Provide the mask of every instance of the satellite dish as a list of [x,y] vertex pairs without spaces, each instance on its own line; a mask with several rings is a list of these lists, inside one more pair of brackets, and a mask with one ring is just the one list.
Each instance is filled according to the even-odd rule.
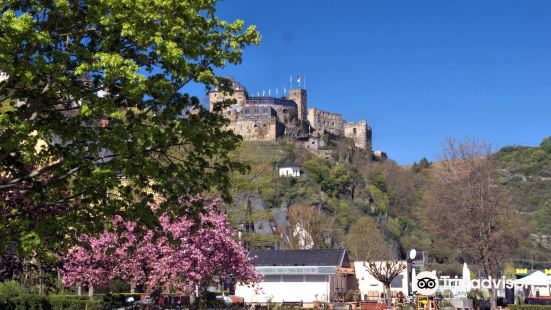
[[413,260],[416,258],[417,253],[415,249],[412,249],[409,253],[409,257],[412,261]]

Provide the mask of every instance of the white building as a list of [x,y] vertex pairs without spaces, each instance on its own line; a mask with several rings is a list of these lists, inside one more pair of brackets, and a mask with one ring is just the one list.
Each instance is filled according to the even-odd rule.
[[[354,261],[355,275],[358,282],[360,293],[361,291],[362,300],[378,300],[384,292],[384,288],[383,284],[373,277],[367,270],[365,266],[366,262],[364,261]],[[406,268],[392,281],[390,289],[393,295],[395,295],[399,292],[402,292],[406,297],[408,294],[408,281],[407,268]],[[404,266],[407,266],[405,261],[403,261]],[[378,264],[385,262],[374,262]]]
[[270,302],[279,303],[302,303],[304,307],[312,307],[315,301],[326,302],[336,301],[347,291],[357,288],[353,269],[349,262],[347,254],[345,249],[319,249],[315,250],[273,250],[251,251],[249,256],[254,257],[253,262],[257,271],[264,275],[264,279],[253,287],[238,284],[235,291],[235,295],[243,297],[246,304],[264,304]]
[[9,75],[6,72],[0,71],[0,83],[8,80],[9,79]]
[[286,165],[284,166],[279,166],[278,168],[279,176],[283,176],[285,177],[289,176],[294,177],[300,177],[301,173],[300,172],[300,167],[296,165]]

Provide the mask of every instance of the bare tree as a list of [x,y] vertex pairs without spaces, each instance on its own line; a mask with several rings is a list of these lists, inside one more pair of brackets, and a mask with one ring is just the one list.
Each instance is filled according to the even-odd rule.
[[383,237],[378,228],[374,220],[367,216],[365,216],[358,219],[350,228],[344,239],[344,244],[352,259],[365,261],[389,259],[392,255],[392,252],[388,243]]
[[390,284],[399,274],[405,270],[406,264],[400,261],[395,261],[391,260],[389,261],[371,261],[364,263],[364,266],[369,274],[370,274],[377,280],[383,284],[385,297],[387,300],[391,297]]
[[[483,267],[484,272],[487,277],[498,278],[501,266],[516,242],[518,226],[516,222],[517,218],[510,206],[508,194],[496,181],[498,174],[498,167],[493,159],[490,146],[473,140],[459,142],[450,139],[447,144],[442,157],[442,161],[437,164],[424,196],[425,206],[423,217],[427,229],[434,235],[436,240],[447,246],[451,246],[462,259],[471,258]],[[492,287],[490,297],[492,309],[497,309],[496,301],[497,297],[496,288]]]
[[289,246],[294,249],[322,248],[326,246],[325,241],[334,234],[334,218],[329,217],[321,211],[314,207],[300,204],[295,204],[289,208],[288,216],[290,225],[292,230],[290,243]]

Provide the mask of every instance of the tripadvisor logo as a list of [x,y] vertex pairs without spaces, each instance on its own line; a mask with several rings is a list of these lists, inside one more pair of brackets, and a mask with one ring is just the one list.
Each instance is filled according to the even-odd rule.
[[433,295],[436,293],[438,285],[438,278],[434,273],[426,271],[422,272],[421,272],[417,275],[416,286],[417,288],[417,292],[422,295]]
[[[495,279],[491,277],[484,279],[474,279],[467,282],[460,279],[460,283],[465,287],[476,289],[489,289],[493,288],[504,289],[510,289],[514,287],[523,287],[527,289],[528,285],[519,283],[518,285],[511,279],[507,279],[504,277]],[[428,296],[433,295],[437,292],[439,282],[439,278],[434,273],[427,271],[418,273],[415,285],[419,294]],[[448,276],[444,276],[440,278],[443,282],[444,287],[449,286],[452,279]]]

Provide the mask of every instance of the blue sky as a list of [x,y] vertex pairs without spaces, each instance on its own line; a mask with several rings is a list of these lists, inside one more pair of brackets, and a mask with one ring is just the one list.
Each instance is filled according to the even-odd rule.
[[401,0],[355,1],[259,1],[225,0],[218,5],[218,16],[228,20],[239,18],[257,26],[263,38],[260,46],[246,48],[241,66],[224,68],[221,73],[234,76],[251,92],[288,87],[290,75],[301,75],[306,78],[310,106],[341,113],[347,121],[366,119],[373,128],[373,148],[385,150],[399,164],[409,164],[423,157],[436,160],[447,137],[474,137],[493,144],[495,148],[515,144],[536,146],[544,136],[551,136],[551,0],[444,1]]

